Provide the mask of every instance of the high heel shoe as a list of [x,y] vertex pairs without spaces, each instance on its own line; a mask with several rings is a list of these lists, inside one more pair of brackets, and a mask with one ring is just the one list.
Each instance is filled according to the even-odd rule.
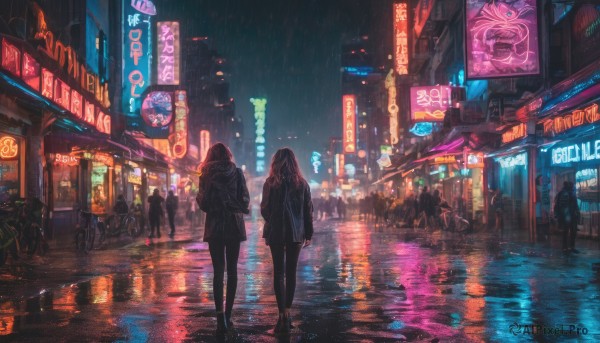
[[226,319],[224,313],[217,313],[217,333],[223,333],[227,332],[228,328]]

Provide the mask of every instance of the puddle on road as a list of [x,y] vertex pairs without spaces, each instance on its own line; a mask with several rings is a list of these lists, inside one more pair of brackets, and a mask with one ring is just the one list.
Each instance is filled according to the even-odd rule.
[[[544,252],[535,254],[535,264],[527,254],[511,254],[508,245],[493,244],[486,240],[452,241],[452,237],[436,234],[428,238],[411,231],[412,241],[406,242],[395,232],[382,229],[374,233],[361,224],[344,225],[340,223],[337,231],[316,231],[313,246],[302,251],[298,275],[299,282],[293,311],[298,340],[319,340],[325,337],[337,340],[413,341],[417,340],[466,341],[503,341],[515,338],[510,331],[511,325],[536,324],[550,326],[558,323],[586,327],[599,338],[600,319],[595,314],[600,306],[598,271],[576,261],[567,262]],[[205,242],[192,242],[176,247],[166,245],[145,251],[135,250],[128,264],[118,263],[117,273],[78,275],[88,280],[43,292],[24,301],[9,300],[0,303],[0,335],[29,340],[46,340],[52,338],[103,337],[110,341],[151,339],[173,341],[214,340],[215,321],[212,294],[212,268]],[[278,314],[272,289],[270,254],[255,231],[243,245],[240,255],[238,290],[234,315],[236,339],[246,341],[273,340],[272,330]],[[103,270],[111,265],[102,260]]]

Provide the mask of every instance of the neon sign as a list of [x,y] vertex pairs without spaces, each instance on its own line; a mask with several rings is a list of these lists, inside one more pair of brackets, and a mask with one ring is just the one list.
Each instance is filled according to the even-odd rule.
[[200,162],[203,162],[206,157],[211,144],[210,139],[210,132],[207,130],[201,130],[200,133]]
[[250,101],[254,106],[254,113],[256,128],[256,137],[255,141],[256,145],[256,172],[261,173],[265,171],[265,160],[266,152],[265,154],[266,144],[265,136],[266,130],[266,109],[267,99],[263,98],[251,98]]
[[517,76],[538,74],[540,71],[538,37],[537,8],[536,0],[524,0],[511,3],[497,1],[491,2],[487,0],[471,0],[466,2],[466,44],[467,78],[513,77]]
[[524,152],[513,156],[501,157],[497,158],[496,160],[500,165],[503,168],[509,168],[519,166],[526,166],[527,158],[527,153]]
[[57,164],[62,164],[66,165],[73,166],[79,165],[80,160],[79,157],[70,155],[59,154],[55,154],[54,157],[54,163]]
[[392,69],[386,77],[385,84],[386,89],[388,89],[388,111],[390,114],[390,142],[393,146],[399,142],[398,131],[399,131],[398,124],[398,116],[399,108],[396,102],[397,92],[395,84],[395,77]]
[[179,85],[180,79],[179,75],[180,61],[179,23],[175,21],[171,21],[167,22],[157,22],[157,51],[158,55],[157,68],[157,80],[159,85]]
[[32,56],[27,53],[23,53],[22,75],[22,79],[33,89],[38,92],[40,91],[40,65]]
[[413,127],[408,131],[415,135],[421,137],[427,136],[432,134],[433,132],[433,123],[429,122],[418,122],[413,125]]
[[451,106],[452,92],[452,88],[449,86],[423,86],[421,87],[411,87],[410,91],[411,99],[411,118],[413,122],[442,122],[444,119],[446,111]]
[[447,155],[445,156],[441,156],[435,157],[432,163],[433,164],[453,164],[457,163],[456,158],[455,156],[451,155]]
[[319,152],[313,151],[311,157],[311,165],[312,163],[314,173],[317,174],[319,173],[319,169],[322,163],[321,162],[321,155]]
[[555,148],[551,150],[552,165],[556,165],[589,161],[600,160],[600,139],[589,141],[579,144],[574,144],[563,147]]
[[344,170],[345,160],[345,155],[343,154],[335,154],[335,168],[336,176],[341,177],[343,177],[345,169]]
[[527,129],[526,124],[522,123],[512,127],[508,130],[502,134],[502,143],[505,144],[509,143],[524,137],[527,135]]
[[343,95],[343,141],[344,153],[356,153],[356,95]]
[[408,75],[408,69],[409,58],[408,49],[408,28],[407,5],[405,2],[393,4],[394,20],[394,40],[395,62],[395,66],[396,72],[400,75]]
[[468,169],[479,168],[484,168],[484,154],[482,153],[469,153],[467,159],[467,167]]
[[19,146],[17,141],[14,137],[8,136],[0,137],[0,159],[4,160],[13,159],[18,156]]
[[6,70],[19,77],[21,76],[21,67],[20,69],[21,54],[20,50],[14,45],[8,43],[6,39],[2,39],[2,67]]
[[172,152],[174,157],[180,159],[186,155],[188,147],[188,112],[186,92],[182,90],[174,91],[175,95],[175,120],[173,129],[174,131],[172,139]]
[[[139,115],[142,103],[141,95],[150,84],[151,77],[152,27],[150,14],[144,12],[155,13],[155,9],[151,11],[146,11],[147,1],[133,0],[132,6],[128,6],[125,1],[122,2],[123,6],[123,45],[122,78],[123,82],[122,99],[122,107],[123,111],[127,116],[132,117]],[[153,6],[152,2],[148,2]]]
[[594,122],[600,121],[600,113],[598,113],[598,104],[594,104],[583,109],[576,110],[571,113],[544,120],[542,122],[544,130],[544,135],[558,134],[573,128],[587,124],[596,123]]

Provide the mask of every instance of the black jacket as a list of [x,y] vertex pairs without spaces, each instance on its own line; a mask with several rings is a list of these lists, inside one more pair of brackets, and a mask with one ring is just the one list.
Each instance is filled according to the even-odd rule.
[[246,240],[245,224],[243,218],[244,213],[249,213],[249,194],[243,172],[231,162],[216,161],[211,163],[203,169],[199,181],[199,191],[196,199],[200,209],[207,213],[203,240],[208,241],[218,239],[238,239],[242,241]]
[[[263,236],[269,244],[284,244],[289,241],[296,242],[300,242],[312,239],[313,231],[313,207],[309,185],[303,180],[301,187],[296,189],[290,181],[285,181],[280,185],[274,185],[273,180],[268,178],[263,187],[263,192],[261,206],[261,213],[265,221]],[[286,233],[291,233],[292,237],[286,237]]]

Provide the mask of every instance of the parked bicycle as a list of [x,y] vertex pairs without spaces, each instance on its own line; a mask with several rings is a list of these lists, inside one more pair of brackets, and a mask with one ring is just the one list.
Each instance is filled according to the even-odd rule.
[[106,221],[106,232],[109,237],[115,237],[120,235],[124,233],[128,234],[130,237],[135,238],[140,236],[143,230],[141,224],[137,221],[136,216],[132,208],[127,214],[113,214],[108,217]]
[[467,231],[470,227],[469,221],[459,216],[457,212],[452,210],[452,208],[448,207],[441,207],[441,215],[440,215],[442,223],[442,227],[444,230],[458,232],[463,232]]
[[14,259],[18,259],[18,236],[19,234],[14,224],[13,215],[14,217],[14,208],[7,203],[0,204],[0,266],[4,265],[8,258],[8,254],[10,253]]
[[93,249],[95,242],[97,228],[99,232],[98,244],[102,244],[106,237],[106,230],[103,222],[103,218],[91,212],[84,210],[79,210],[79,218],[76,230],[75,240],[76,250],[87,253]]

